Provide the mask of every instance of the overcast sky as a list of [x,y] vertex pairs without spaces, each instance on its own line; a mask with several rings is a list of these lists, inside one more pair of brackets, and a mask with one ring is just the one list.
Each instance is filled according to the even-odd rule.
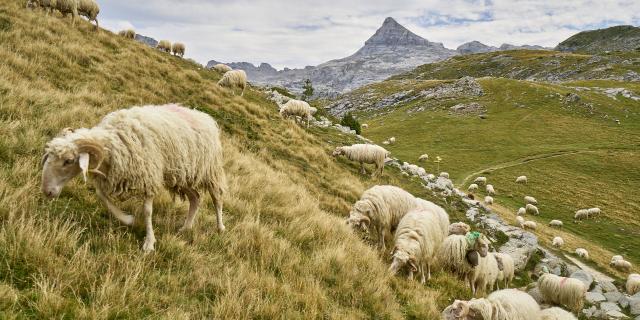
[[421,0],[329,0],[315,1],[293,0],[152,0],[142,1],[120,0],[98,0],[101,6],[100,21],[102,26],[114,31],[132,27],[139,33],[155,38],[184,42],[187,48],[186,56],[203,63],[213,59],[224,62],[248,61],[253,63],[268,62],[277,68],[315,65],[332,59],[345,57],[357,51],[389,15],[415,33],[431,41],[440,42],[452,49],[465,42],[477,40],[490,45],[498,46],[503,43],[552,46],[579,31],[623,24],[640,25],[640,0],[605,0],[593,1],[559,0],[495,0],[475,1],[449,0],[443,1]]

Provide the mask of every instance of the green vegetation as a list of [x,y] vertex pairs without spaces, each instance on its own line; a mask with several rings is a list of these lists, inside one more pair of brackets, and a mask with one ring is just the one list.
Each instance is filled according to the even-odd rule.
[[341,121],[341,125],[351,128],[351,129],[356,131],[357,135],[361,133],[361,125],[355,118],[351,112],[347,112],[342,118]]
[[304,84],[303,87],[302,99],[306,101],[310,99],[313,96],[314,90],[310,79],[306,79]]
[[581,32],[571,37],[560,43],[557,47],[558,50],[575,52],[592,53],[602,53],[606,51],[612,51],[623,50],[625,51],[640,50],[640,28],[627,25],[621,25],[602,29],[586,31]]

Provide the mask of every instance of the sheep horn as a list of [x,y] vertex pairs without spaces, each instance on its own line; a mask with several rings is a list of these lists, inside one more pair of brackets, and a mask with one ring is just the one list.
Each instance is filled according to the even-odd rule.
[[75,141],[78,147],[78,153],[83,153],[85,152],[93,156],[97,163],[94,168],[89,170],[89,172],[95,173],[104,177],[106,177],[106,175],[98,170],[102,164],[104,157],[104,149],[102,145],[93,141],[83,139]]

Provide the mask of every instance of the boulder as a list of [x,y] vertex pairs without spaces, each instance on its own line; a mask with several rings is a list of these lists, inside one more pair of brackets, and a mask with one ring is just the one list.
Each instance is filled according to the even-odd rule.
[[603,292],[618,292],[618,290],[616,286],[611,282],[605,281],[602,281],[597,284],[605,291]]
[[577,270],[579,271],[576,271],[570,275],[571,278],[575,278],[581,280],[585,285],[588,290],[590,288],[593,281],[593,276],[587,272],[582,270]]
[[635,295],[629,298],[629,305],[630,313],[633,315],[640,315],[640,295],[638,294]]
[[620,311],[613,310],[605,313],[607,319],[628,319],[628,316],[627,316]]
[[593,292],[587,292],[585,296],[585,300],[591,304],[597,304],[595,303],[606,301],[606,297],[602,294]]
[[611,311],[616,311],[620,312],[621,310],[621,309],[616,303],[612,302],[602,302],[600,305],[600,309],[604,311],[605,313],[609,313]]
[[622,298],[623,294],[618,292],[608,292],[604,293],[605,298],[606,296],[607,301],[613,302],[617,302]]

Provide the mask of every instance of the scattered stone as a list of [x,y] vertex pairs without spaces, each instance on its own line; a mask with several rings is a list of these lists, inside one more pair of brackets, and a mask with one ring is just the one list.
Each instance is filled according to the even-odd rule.
[[484,95],[483,89],[477,81],[472,77],[466,76],[453,83],[446,83],[436,87],[424,90],[419,95],[427,99],[441,99],[450,98],[471,97]]
[[580,100],[580,96],[575,93],[567,93],[564,98],[564,102],[568,103],[572,103],[577,102]]
[[582,270],[578,270],[570,275],[571,278],[575,278],[580,280],[584,283],[586,288],[588,289],[590,288],[592,283],[593,283],[593,276],[587,272]]
[[606,292],[618,292],[618,290],[616,286],[611,282],[605,281],[601,281],[603,282],[599,282],[598,285],[601,286],[605,293]]
[[583,309],[582,312],[587,318],[592,318],[595,313],[596,313],[597,309],[595,306],[591,306],[591,307],[587,309]]
[[453,106],[449,108],[449,114],[466,115],[482,113],[486,112],[486,108],[480,104],[475,102],[474,102],[467,104],[461,103]]
[[629,297],[628,297],[624,295],[618,300],[618,304],[623,308],[627,308],[629,305]]
[[616,311],[620,312],[621,310],[619,306],[616,303],[612,302],[602,302],[600,305],[600,309],[607,313],[611,311]]
[[630,313],[633,315],[640,315],[640,296],[638,293],[630,298],[629,299],[629,303]]
[[607,301],[613,302],[617,302],[618,301],[622,298],[623,294],[618,292],[607,292],[603,294],[606,297]]
[[604,295],[599,293],[591,292],[587,292],[585,296],[585,300],[591,304],[595,304],[599,302],[606,301],[606,299]]
[[620,311],[615,310],[611,310],[613,311],[606,312],[606,315],[607,319],[628,319],[628,316],[627,316]]
[[590,291],[593,292],[603,294],[604,292],[601,286],[598,284],[599,285],[595,285],[593,289]]

